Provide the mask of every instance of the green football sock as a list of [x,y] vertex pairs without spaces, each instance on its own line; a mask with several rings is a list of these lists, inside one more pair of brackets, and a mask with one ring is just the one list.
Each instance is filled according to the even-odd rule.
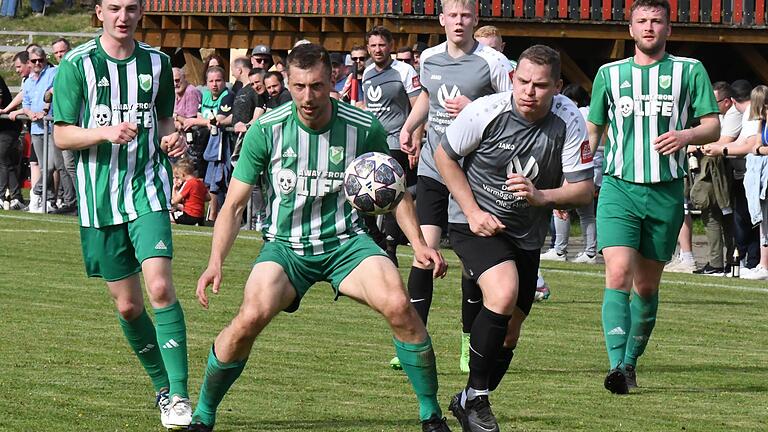
[[197,406],[193,415],[192,422],[200,422],[212,427],[215,422],[216,411],[224,396],[236,379],[239,377],[245,366],[247,359],[240,361],[225,363],[220,362],[215,355],[213,346],[210,352]]
[[159,348],[155,328],[146,311],[142,310],[141,314],[134,320],[128,321],[118,314],[119,323],[128,342],[138,358],[140,362],[151,379],[154,390],[158,392],[160,389],[169,387],[169,381],[161,354]]
[[170,386],[169,394],[188,398],[187,382],[188,378],[188,363],[185,320],[183,311],[178,301],[172,305],[162,308],[154,309],[156,324],[157,339],[160,346],[160,350],[167,373]]
[[433,416],[442,417],[442,413],[437,400],[438,383],[437,378],[435,356],[429,335],[424,342],[417,344],[406,343],[393,338],[395,349],[402,366],[412,385],[418,399],[420,408],[420,420],[427,420]]
[[631,325],[624,358],[624,364],[635,367],[637,363],[637,359],[643,354],[655,325],[658,307],[659,297],[658,290],[654,295],[644,298],[635,293],[630,303],[631,317]]
[[614,289],[606,288],[604,292],[604,298],[602,308],[602,322],[606,346],[610,363],[610,369],[619,367],[624,359],[627,340],[630,329],[631,321],[629,302],[629,293]]

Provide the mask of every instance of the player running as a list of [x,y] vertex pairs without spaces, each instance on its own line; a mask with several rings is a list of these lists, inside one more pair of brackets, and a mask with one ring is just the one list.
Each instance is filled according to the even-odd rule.
[[[423,89],[400,133],[400,144],[403,151],[409,154],[419,154],[417,193],[417,212],[423,234],[429,247],[438,248],[442,233],[448,222],[448,191],[435,165],[433,156],[447,127],[469,102],[480,97],[511,89],[510,76],[512,72],[510,62],[498,51],[478,43],[473,37],[472,31],[478,22],[475,0],[443,0],[439,19],[446,32],[447,41],[426,50],[420,56],[420,81]],[[408,281],[408,290],[413,304],[426,325],[434,288],[431,268],[414,261]],[[462,302],[462,321],[470,323],[482,304],[478,299],[474,299],[474,303]],[[425,148],[419,149],[420,142],[412,139],[414,130],[428,119],[429,123]],[[469,360],[469,334],[463,333],[460,366],[465,371]],[[462,291],[476,292],[477,288],[471,278],[462,275]]]
[[499,427],[490,407],[488,396],[499,384],[510,364],[523,322],[529,313],[535,296],[540,251],[545,239],[552,209],[586,205],[591,202],[593,194],[593,173],[592,156],[588,148],[586,125],[575,104],[563,95],[556,95],[561,87],[559,54],[548,46],[536,45],[522,52],[514,77],[514,90],[481,98],[468,105],[448,128],[435,155],[437,166],[451,195],[449,211],[452,244],[468,275],[479,284],[482,291],[482,306],[471,328],[470,372],[466,388],[452,399],[450,408],[466,432],[499,432]]
[[[171,275],[172,242],[169,216],[172,174],[168,156],[181,156],[187,148],[175,130],[173,119],[174,91],[169,56],[133,39],[134,33],[143,12],[143,2],[136,0],[96,0],[95,14],[103,24],[103,34],[67,53],[60,64],[54,84],[54,132],[56,145],[63,150],[73,150],[76,160],[78,207],[82,248],[87,276],[104,278],[118,310],[120,325],[129,343],[151,379],[161,413],[161,423],[168,428],[186,428],[192,418],[187,389],[188,372],[185,319],[181,306],[176,297]],[[156,327],[145,310],[139,273],[143,272],[147,293],[155,315]]]
[[[213,292],[218,293],[222,278],[222,266],[239,231],[241,217],[249,199],[253,185],[262,179],[268,196],[267,219],[263,231],[266,241],[246,282],[244,300],[236,317],[217,337],[211,349],[198,404],[193,416],[192,431],[212,431],[215,422],[217,407],[230,387],[242,372],[256,337],[280,311],[292,312],[298,309],[302,298],[313,283],[329,280],[337,296],[344,295],[366,304],[383,315],[392,329],[395,348],[419,401],[422,431],[449,432],[436,398],[438,384],[432,343],[421,320],[409,302],[397,269],[384,253],[364,231],[364,223],[346,200],[341,190],[344,170],[358,155],[371,151],[387,153],[386,133],[374,115],[331,99],[331,65],[328,53],[319,45],[305,44],[293,49],[287,59],[289,86],[293,101],[262,116],[248,131],[227,197],[215,226],[208,267],[198,281],[197,296],[203,307],[209,307],[206,287],[213,284]],[[411,197],[408,193],[396,210],[398,221],[413,246],[415,259],[424,266],[433,265],[435,277],[445,273],[445,263],[439,252],[427,246],[419,230]]]
[[[636,360],[645,350],[655,324],[660,280],[665,263],[670,260],[683,219],[683,181],[687,169],[686,146],[717,141],[719,134],[718,108],[707,72],[699,61],[666,53],[666,42],[671,32],[669,3],[665,0],[636,0],[631,9],[629,32],[635,42],[635,56],[603,65],[595,77],[588,120],[590,145],[594,152],[606,126],[608,127],[604,163],[604,176],[597,210],[598,250],[604,255],[606,270],[602,323],[611,368],[603,383],[612,393],[625,394],[636,385]],[[690,129],[696,120],[701,124]]]

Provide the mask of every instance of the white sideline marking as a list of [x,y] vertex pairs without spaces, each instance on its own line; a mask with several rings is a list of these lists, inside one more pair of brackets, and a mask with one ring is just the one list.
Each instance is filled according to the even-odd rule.
[[36,229],[0,229],[0,232],[15,233],[67,233],[71,231],[59,230]]

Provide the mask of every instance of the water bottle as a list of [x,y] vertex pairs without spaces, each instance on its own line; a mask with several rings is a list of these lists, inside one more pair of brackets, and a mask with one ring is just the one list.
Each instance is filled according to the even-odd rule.
[[734,251],[733,255],[733,259],[731,265],[731,277],[736,278],[740,278],[740,259],[738,250],[737,247]]
[[186,131],[185,136],[187,142],[190,146],[193,143],[194,139],[193,131],[190,129]]

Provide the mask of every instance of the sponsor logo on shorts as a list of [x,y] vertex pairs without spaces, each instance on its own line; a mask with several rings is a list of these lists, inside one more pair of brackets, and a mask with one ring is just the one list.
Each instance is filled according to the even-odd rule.
[[167,250],[167,247],[165,243],[161,240],[155,245],[154,249],[157,250]]
[[620,327],[615,327],[606,334],[611,335],[624,335],[626,334],[624,330]]

